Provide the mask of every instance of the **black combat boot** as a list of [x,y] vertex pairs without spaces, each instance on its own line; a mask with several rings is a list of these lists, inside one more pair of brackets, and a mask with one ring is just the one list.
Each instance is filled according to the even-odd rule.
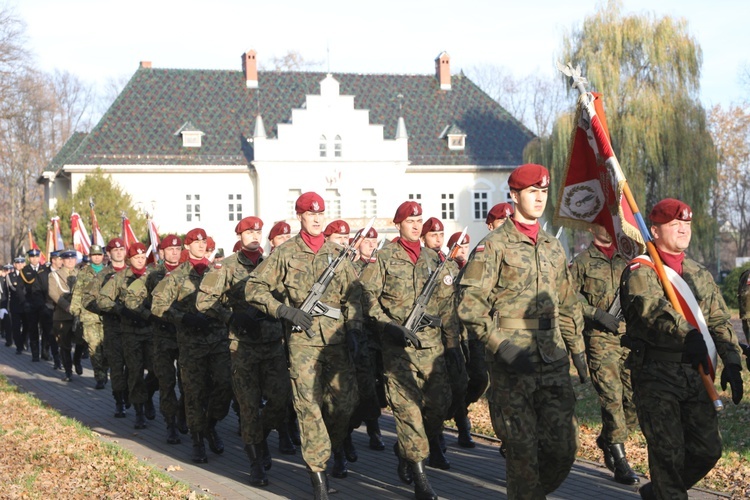
[[265,439],[260,443],[263,465],[265,470],[267,471],[271,469],[272,465],[272,458],[269,447],[267,443],[267,438],[263,438]]
[[615,481],[622,484],[629,485],[638,484],[640,481],[638,476],[632,469],[627,460],[624,445],[620,443],[610,444],[609,448],[615,464],[614,477]]
[[430,452],[428,464],[430,467],[437,468],[444,470],[449,470],[451,465],[447,458],[446,458],[442,449],[441,448],[438,437],[436,436],[429,439],[429,448]]
[[398,442],[393,445],[394,453],[398,459],[398,464],[397,469],[398,475],[401,481],[406,484],[411,484],[413,481],[412,469],[408,461],[400,455],[399,451]]
[[445,454],[447,450],[447,446],[445,440],[443,431],[441,430],[437,437],[438,443],[439,441],[440,448],[443,454]]
[[194,432],[192,435],[192,444],[193,442],[192,456],[191,458],[193,462],[198,463],[207,463],[208,461],[207,457],[202,433]]
[[102,390],[104,389],[106,384],[106,380],[100,379],[96,381],[95,389],[98,390]]
[[329,493],[337,493],[337,490],[329,489],[327,477],[324,471],[316,472],[309,471],[311,481],[313,488],[314,500],[329,500]]
[[656,500],[657,498],[653,491],[653,483],[649,482],[643,486],[638,489],[638,493],[643,500]]
[[181,440],[177,431],[177,428],[175,416],[170,416],[165,418],[166,422],[167,428],[168,433],[166,441],[169,444],[180,444]]
[[348,461],[353,463],[358,460],[358,455],[356,449],[353,444],[352,439],[352,432],[351,429],[344,441],[343,445],[345,456]]
[[70,350],[66,349],[61,349],[62,366],[65,371],[65,377],[62,379],[65,380],[65,378],[72,379],[72,375],[73,363]]
[[371,420],[366,420],[365,422],[368,436],[370,437],[369,444],[370,449],[378,451],[383,451],[385,448],[382,438],[381,432],[379,427],[379,423],[377,419],[373,419]]
[[134,429],[146,429],[146,422],[144,412],[144,407],[143,403],[134,403],[134,407],[136,414]]
[[339,445],[336,449],[333,450],[333,455],[334,459],[333,464],[331,475],[336,478],[346,478],[348,474],[348,466],[347,459],[345,454],[343,445]]
[[205,436],[209,446],[212,452],[219,454],[223,453],[224,449],[224,444],[222,439],[221,439],[216,431],[216,427],[217,421],[214,419],[210,419],[207,425],[206,430]]
[[431,487],[426,475],[423,462],[418,462],[411,464],[411,468],[415,487],[415,498],[418,500],[437,500],[438,496]]
[[279,452],[284,455],[296,455],[296,448],[291,439],[288,429],[287,424],[283,423],[277,428],[278,438],[278,442]]
[[268,479],[262,463],[262,453],[260,445],[256,444],[257,445],[245,445],[245,450],[250,460],[250,479],[249,483],[254,486],[264,486],[268,485]]
[[125,418],[126,416],[125,412],[124,397],[122,391],[113,391],[113,396],[115,400],[116,406],[114,417],[117,418]]
[[460,447],[467,448],[474,448],[476,445],[471,436],[471,423],[465,410],[459,410],[454,418],[458,432],[458,443]]
[[184,402],[184,398],[183,400],[182,396],[178,402],[178,412],[176,420],[177,428],[181,434],[187,434],[189,431],[188,425],[186,420],[186,416]]
[[596,440],[597,447],[598,447],[603,451],[605,465],[610,471],[614,472],[615,468],[614,459],[610,450],[609,446],[603,436],[599,435]]
[[84,351],[84,346],[80,344],[76,344],[73,357],[73,362],[75,369],[76,374],[80,376],[83,374],[83,368],[81,363],[81,359]]
[[156,416],[156,413],[154,405],[152,398],[147,398],[147,399],[144,404],[144,411],[145,417],[149,420],[154,420]]

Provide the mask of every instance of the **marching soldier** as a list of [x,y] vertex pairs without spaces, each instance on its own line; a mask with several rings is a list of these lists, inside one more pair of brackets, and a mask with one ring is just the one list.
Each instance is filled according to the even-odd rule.
[[41,315],[45,306],[46,297],[40,293],[34,293],[34,285],[36,282],[38,274],[47,272],[47,268],[39,265],[41,253],[39,249],[33,248],[27,251],[27,258],[28,262],[22,269],[20,275],[25,287],[24,296],[23,337],[25,342],[28,342],[32,356],[32,362],[40,362],[40,323]]
[[616,482],[630,485],[638,483],[639,479],[627,461],[624,444],[629,432],[636,422],[636,413],[633,399],[630,372],[625,366],[625,361],[629,353],[629,349],[620,346],[620,336],[625,330],[625,325],[609,311],[618,294],[620,278],[627,263],[618,252],[611,236],[603,226],[597,225],[591,229],[593,240],[588,249],[574,258],[570,268],[573,283],[581,298],[585,322],[584,337],[591,379],[600,401],[602,420],[602,429],[596,441],[598,447],[603,451],[606,465],[613,472]]
[[471,338],[478,338],[492,354],[489,401],[494,430],[506,447],[507,492],[509,498],[541,498],[558,488],[570,472],[578,446],[577,425],[574,412],[575,396],[569,374],[569,350],[582,381],[586,378],[581,306],[572,287],[565,254],[558,240],[544,231],[538,223],[546,205],[550,177],[547,169],[540,165],[527,164],[514,169],[508,182],[516,209],[509,222],[489,233],[473,250],[460,281],[461,292],[458,313]]
[[52,333],[54,304],[50,300],[48,295],[49,287],[49,279],[51,271],[60,269],[62,265],[62,259],[59,251],[51,251],[49,257],[49,266],[38,272],[37,277],[32,287],[32,294],[38,297],[42,297],[42,301],[44,305],[40,310],[39,317],[39,322],[41,330],[41,341],[40,358],[46,361],[50,361],[50,353],[52,356],[54,369],[61,369],[62,367],[59,355],[59,349],[56,341]]
[[21,275],[21,271],[25,265],[25,257],[19,256],[14,259],[13,268],[6,277],[6,283],[8,290],[9,297],[8,302],[8,310],[10,314],[10,330],[6,334],[6,346],[9,347],[15,344],[16,348],[16,354],[21,355],[24,349],[24,341],[22,328],[25,303],[25,287]]
[[513,205],[506,203],[498,203],[491,208],[486,218],[486,224],[490,232],[503,225],[506,221],[514,212]]
[[363,273],[361,280],[366,299],[366,315],[378,321],[381,334],[384,366],[387,382],[387,398],[395,416],[398,438],[394,451],[398,458],[398,476],[404,483],[415,485],[415,494],[418,499],[430,499],[437,498],[426,476],[423,460],[434,454],[442,454],[439,444],[435,445],[451,402],[451,388],[445,362],[443,357],[446,349],[461,357],[458,338],[460,326],[453,305],[454,293],[453,280],[448,269],[444,268],[436,289],[427,305],[428,313],[441,321],[416,333],[420,345],[407,340],[411,333],[403,326],[427,280],[440,264],[440,258],[435,251],[420,245],[423,223],[421,206],[415,202],[409,201],[399,205],[393,220],[399,232],[397,243],[384,247],[377,255],[377,262],[368,266]]
[[[341,451],[347,434],[350,417],[357,403],[356,373],[347,344],[347,335],[359,335],[362,325],[360,289],[355,284],[357,277],[351,261],[343,261],[319,301],[329,306],[326,315],[314,316],[299,309],[317,279],[340,254],[340,247],[324,240],[323,227],[325,205],[323,200],[317,193],[309,192],[298,197],[295,207],[301,226],[300,233],[276,249],[249,277],[245,291],[247,301],[264,313],[288,321],[299,329],[292,332],[288,341],[290,372],[295,410],[298,416],[302,437],[302,453],[311,477],[315,498],[329,498],[325,469],[332,450]],[[333,477],[345,478],[348,473],[345,461],[334,462]],[[286,296],[289,305],[278,301],[279,294]]]
[[185,395],[186,416],[193,443],[192,462],[207,463],[204,439],[208,442],[210,450],[218,455],[224,452],[224,444],[215,427],[228,413],[232,398],[231,377],[231,365],[228,336],[225,324],[198,311],[195,304],[200,283],[210,264],[206,256],[207,235],[203,229],[195,228],[187,233],[184,241],[188,252],[187,260],[163,279],[153,291],[151,310],[152,314],[176,325],[179,354],[179,363]]
[[[665,293],[650,259],[639,257],[633,260],[623,273],[621,284],[621,302],[627,325],[627,335],[631,343],[630,367],[636,406],[641,428],[647,441],[651,482],[638,490],[643,499],[688,499],[687,491],[710,471],[723,453],[717,415],[701,381],[698,369],[701,365],[706,373],[710,373],[708,344],[713,344],[725,367],[721,376],[722,388],[730,383],[733,403],[739,404],[743,394],[741,371],[741,352],[730,321],[730,315],[720,291],[709,272],[702,266],[684,255],[690,243],[692,213],[689,206],[680,200],[668,198],[656,203],[649,215],[653,240],[677,293],[687,296],[692,293],[705,320],[704,333],[697,329],[699,321],[690,322],[673,308]],[[691,316],[699,312],[686,308],[684,314]]]
[[270,246],[270,251],[272,252],[283,243],[287,241],[292,237],[291,233],[291,229],[289,224],[283,221],[279,221],[272,227],[269,233],[268,238]]
[[[53,331],[59,347],[65,372],[63,381],[72,382],[72,375],[74,359],[70,356],[76,328],[74,318],[70,311],[70,303],[77,273],[76,262],[77,255],[75,250],[69,249],[60,253],[64,265],[50,276],[49,297],[55,304],[55,309],[53,313]],[[80,358],[83,348],[82,344],[76,342],[75,357],[76,374],[81,375]]]

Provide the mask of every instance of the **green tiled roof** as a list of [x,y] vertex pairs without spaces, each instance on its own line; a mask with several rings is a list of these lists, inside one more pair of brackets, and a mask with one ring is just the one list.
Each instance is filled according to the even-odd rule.
[[[276,138],[278,123],[289,123],[292,109],[302,107],[308,94],[317,95],[326,73],[310,72],[259,72],[259,89],[247,89],[243,71],[161,69],[139,68],[116,100],[85,140],[64,163],[72,164],[247,165],[253,158],[252,144],[246,140],[253,135],[255,117],[260,110],[269,138]],[[383,125],[385,139],[394,139],[399,114],[404,116],[409,138],[409,159],[413,165],[513,165],[522,163],[522,149],[534,135],[462,74],[451,76],[452,91],[441,91],[435,76],[429,75],[332,74],[339,83],[341,95],[353,95],[355,108],[370,110],[370,123]],[[183,148],[181,137],[174,133],[187,122],[204,133],[201,148]],[[446,139],[439,135],[448,126],[455,126],[468,136],[463,151],[449,151]]]
[[53,158],[44,170],[56,172],[67,163],[71,163],[67,161],[73,154],[81,144],[86,137],[88,133],[80,132],[74,132],[72,136],[68,140]]

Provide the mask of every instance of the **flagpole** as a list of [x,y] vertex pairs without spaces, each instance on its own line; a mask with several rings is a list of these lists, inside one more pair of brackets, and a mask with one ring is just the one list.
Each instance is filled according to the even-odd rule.
[[[646,245],[647,251],[655,266],[658,278],[670,303],[677,312],[684,317],[684,313],[675,293],[672,284],[666,275],[662,260],[657,251],[643,217],[639,210],[626,178],[612,150],[613,156],[607,162],[608,166],[613,168],[616,173],[616,179],[621,179],[620,184],[627,202],[636,220],[640,232]],[[581,74],[579,66],[574,69],[570,64],[563,66],[558,63],[558,69],[571,79],[571,86],[579,91],[582,105],[586,107],[590,117],[597,116],[594,108],[593,102],[585,88],[587,81]],[[702,365],[699,365],[698,370],[702,381],[716,411],[722,411],[724,407],[712,380],[705,372]],[[609,143],[609,137],[601,138]],[[609,146],[611,150],[611,142]]]

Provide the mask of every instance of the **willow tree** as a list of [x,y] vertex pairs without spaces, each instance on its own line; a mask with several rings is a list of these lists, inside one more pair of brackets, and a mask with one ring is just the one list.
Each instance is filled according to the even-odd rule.
[[[699,101],[699,82],[702,59],[701,48],[689,31],[686,20],[667,16],[658,18],[652,14],[624,15],[619,1],[611,0],[583,22],[581,27],[564,36],[559,60],[580,66],[592,89],[602,95],[613,146],[641,210],[644,214],[659,200],[666,197],[677,197],[691,205],[694,213],[694,232],[693,255],[700,260],[711,260],[714,247],[715,224],[709,212],[711,190],[716,180],[716,154],[707,126],[706,113]],[[575,96],[570,92],[571,110],[557,120],[551,135],[530,144],[524,154],[528,161],[547,161],[559,183],[564,171],[570,145],[570,134]]]

